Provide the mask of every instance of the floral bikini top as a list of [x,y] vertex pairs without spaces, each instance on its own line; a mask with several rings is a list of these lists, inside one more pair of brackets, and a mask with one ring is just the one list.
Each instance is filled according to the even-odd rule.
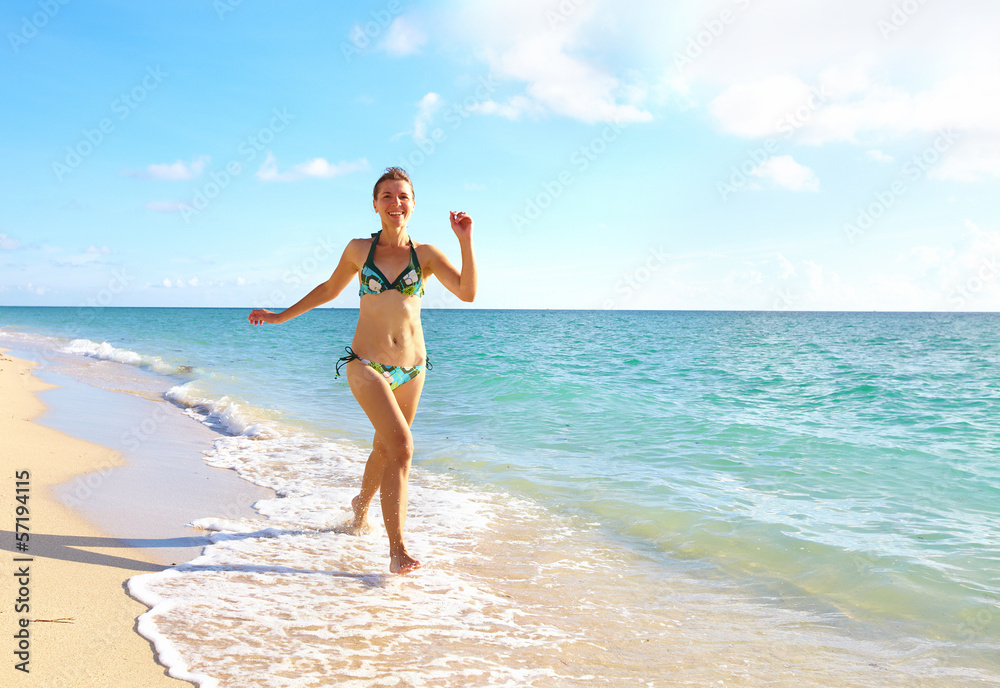
[[424,289],[421,270],[415,249],[411,239],[410,244],[410,261],[397,278],[391,282],[387,279],[375,264],[375,252],[381,232],[372,234],[373,239],[367,259],[362,268],[360,275],[360,286],[359,295],[363,296],[367,294],[379,294],[387,290],[395,290],[405,295],[424,296]]

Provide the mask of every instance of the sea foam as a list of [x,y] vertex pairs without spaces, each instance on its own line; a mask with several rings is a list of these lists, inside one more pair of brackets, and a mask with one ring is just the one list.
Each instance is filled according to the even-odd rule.
[[272,438],[280,436],[281,432],[275,425],[263,417],[263,410],[255,408],[248,404],[239,402],[227,395],[217,398],[202,395],[194,382],[171,387],[164,395],[166,399],[184,408],[187,414],[196,420],[228,434],[259,438]]
[[[242,521],[210,516],[190,524],[211,532],[212,543],[199,558],[163,572],[132,577],[128,585],[130,594],[152,608],[140,619],[140,632],[154,643],[170,675],[203,685],[260,685],[252,669],[263,661],[280,668],[267,685],[276,686],[312,685],[321,676],[333,672],[349,685],[360,685],[385,672],[377,658],[403,638],[416,645],[449,640],[463,646],[484,643],[509,651],[554,642],[566,635],[534,616],[528,624],[511,600],[487,584],[462,575],[461,564],[472,559],[497,516],[531,506],[513,498],[484,494],[461,487],[446,476],[423,476],[411,483],[408,527],[410,551],[428,560],[428,567],[405,580],[386,574],[388,541],[379,527],[371,538],[344,534],[336,528],[351,520],[350,501],[357,492],[367,453],[360,446],[300,435],[262,439],[242,435],[219,438],[205,458],[212,465],[236,470],[242,477],[275,490],[277,496],[253,505],[266,521]],[[518,681],[551,673],[551,668],[502,668],[502,662],[490,662],[489,673],[507,676],[501,685],[518,685]],[[401,669],[416,686],[429,676],[459,678],[444,666],[427,668],[422,681],[417,670]],[[372,509],[371,520],[381,520],[377,502]],[[482,666],[483,659],[456,659]],[[310,670],[303,673],[303,658],[309,658]]]
[[155,356],[142,355],[129,349],[118,348],[105,341],[99,344],[88,339],[74,339],[60,350],[64,353],[82,355],[100,360],[111,361],[145,368],[161,374],[175,374],[184,371],[179,367],[168,364],[162,358]]

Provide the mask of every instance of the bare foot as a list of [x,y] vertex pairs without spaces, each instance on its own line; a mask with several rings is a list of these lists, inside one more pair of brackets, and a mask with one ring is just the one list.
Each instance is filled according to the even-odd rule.
[[352,498],[352,506],[355,516],[353,527],[360,532],[366,529],[367,523],[367,506],[363,509],[360,504],[361,496],[360,494]]
[[361,510],[360,503],[360,494],[352,499],[352,509],[354,513],[354,520],[333,528],[335,532],[343,534],[358,535],[363,535],[370,532],[370,527],[367,518],[367,509]]
[[420,568],[423,564],[412,557],[403,549],[398,555],[391,555],[389,569],[391,573],[398,574],[406,574]]

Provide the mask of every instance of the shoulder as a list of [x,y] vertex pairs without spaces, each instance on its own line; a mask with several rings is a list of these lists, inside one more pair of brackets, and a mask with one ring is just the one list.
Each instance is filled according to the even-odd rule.
[[360,264],[365,262],[369,250],[371,246],[372,240],[371,236],[366,238],[356,238],[349,241],[344,251],[343,256],[353,263]]
[[350,240],[348,244],[348,248],[369,247],[374,239],[374,237],[368,236],[370,237],[355,238]]
[[413,244],[419,260],[423,265],[425,262],[434,261],[443,254],[436,246],[429,244],[422,244],[414,241]]
[[421,269],[428,275],[436,274],[441,270],[442,266],[448,262],[442,251],[435,246],[430,244],[419,244],[414,241],[414,246]]
[[420,243],[416,241],[412,241],[414,248],[418,255],[418,257],[440,255],[441,251],[436,247],[430,244]]

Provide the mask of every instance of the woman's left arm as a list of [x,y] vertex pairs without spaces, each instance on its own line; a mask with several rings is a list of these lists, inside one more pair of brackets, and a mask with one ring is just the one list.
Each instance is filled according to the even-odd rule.
[[436,275],[443,285],[462,301],[471,302],[475,299],[477,287],[477,273],[472,241],[473,221],[471,217],[465,213],[451,211],[450,216],[451,226],[459,241],[461,249],[462,263],[461,273],[454,267],[442,252],[435,247],[429,246],[431,254],[427,267],[431,274]]

